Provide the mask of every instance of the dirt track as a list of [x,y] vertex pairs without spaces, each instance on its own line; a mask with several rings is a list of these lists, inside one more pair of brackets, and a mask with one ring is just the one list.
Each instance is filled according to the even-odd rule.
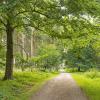
[[63,73],[61,74],[57,77],[49,81],[45,84],[44,84],[42,88],[32,96],[31,100],[88,100],[84,93],[82,91],[77,85],[75,81],[73,79],[70,74],[66,73]]

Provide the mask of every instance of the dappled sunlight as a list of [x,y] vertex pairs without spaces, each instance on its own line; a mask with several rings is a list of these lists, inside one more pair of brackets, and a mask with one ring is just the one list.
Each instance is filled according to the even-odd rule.
[[[100,0],[0,0],[0,80],[1,78],[0,85],[0,100],[28,100],[32,93],[34,95],[35,91],[39,86],[39,90],[42,84],[41,82],[46,82],[42,90],[40,90],[40,94],[36,100],[67,100],[65,99],[72,100],[84,100],[88,99],[84,95],[85,93],[88,94],[92,92],[94,88],[90,87],[91,90],[84,93],[73,79],[69,73],[76,73],[82,74],[86,71],[85,75],[88,79],[90,86],[92,85],[91,80],[97,78],[99,81],[100,63]],[[50,78],[58,74],[60,74],[59,76],[54,78],[47,82],[44,80]],[[92,94],[88,95],[91,97]],[[97,92],[97,97],[99,95]],[[95,84],[95,82],[92,83]],[[99,91],[99,89],[96,90]],[[95,95],[92,96],[95,97]]]

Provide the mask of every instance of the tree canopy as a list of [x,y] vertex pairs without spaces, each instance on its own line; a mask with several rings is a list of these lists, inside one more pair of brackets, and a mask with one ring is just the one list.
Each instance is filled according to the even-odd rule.
[[80,45],[86,43],[86,40],[88,43],[88,39],[90,42],[95,35],[98,36],[98,35],[100,31],[100,24],[99,26],[100,18],[100,1],[98,0],[3,0],[1,1],[0,2],[0,29],[1,33],[6,33],[7,40],[6,44],[7,48],[6,59],[6,68],[5,75],[4,79],[10,79],[12,78],[13,70],[13,44],[13,34],[18,30],[22,31],[23,30],[31,28],[33,28],[43,34],[47,34],[53,38],[66,39],[68,39],[72,41],[75,40],[79,39],[78,42],[81,42]]

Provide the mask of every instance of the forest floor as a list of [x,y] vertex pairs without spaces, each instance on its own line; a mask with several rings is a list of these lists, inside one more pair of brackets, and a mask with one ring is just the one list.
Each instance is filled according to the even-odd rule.
[[31,72],[14,72],[14,79],[12,80],[2,81],[2,78],[4,74],[3,72],[0,72],[0,100],[29,100],[29,99],[33,93],[41,87],[45,82],[58,75],[58,72],[54,72],[50,73],[46,72],[35,71]]
[[42,88],[34,94],[31,98],[31,100],[88,100],[87,96],[85,94],[79,87],[73,79],[70,74],[66,73],[63,73],[61,74],[53,79],[52,79],[45,84],[44,84]]

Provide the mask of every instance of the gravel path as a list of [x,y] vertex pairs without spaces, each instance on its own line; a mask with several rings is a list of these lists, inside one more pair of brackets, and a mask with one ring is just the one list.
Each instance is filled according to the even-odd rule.
[[84,93],[82,91],[77,85],[75,81],[73,79],[70,74],[66,73],[63,73],[61,74],[57,77],[49,81],[45,84],[44,84],[42,88],[32,96],[31,100],[88,100]]

